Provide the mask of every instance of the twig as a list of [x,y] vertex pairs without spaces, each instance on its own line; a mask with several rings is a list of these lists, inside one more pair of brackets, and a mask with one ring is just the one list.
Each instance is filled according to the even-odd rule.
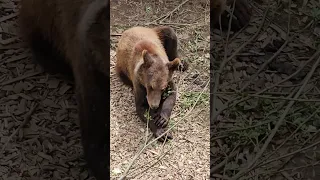
[[194,24],[184,23],[180,23],[166,22],[161,22],[157,24],[161,25],[165,25],[180,26],[190,26],[194,27],[205,26],[205,24],[197,24],[199,23]]
[[36,72],[21,76],[20,76],[16,78],[11,79],[5,82],[1,83],[1,86],[7,85],[13,83],[14,83],[21,80],[34,76],[42,73],[42,71],[38,72]]
[[228,61],[229,61],[235,57],[241,50],[253,40],[259,35],[265,23],[266,17],[268,12],[270,8],[269,6],[266,10],[261,23],[259,28],[255,34],[247,41],[241,45],[238,49],[237,48],[229,58],[228,56]]
[[223,136],[211,137],[210,140],[211,142],[216,140],[221,139],[222,139],[230,136],[226,135],[221,135]]
[[150,119],[151,119],[149,112],[150,112],[150,108],[149,108],[147,113],[147,117],[146,130],[145,139],[145,143],[146,145],[149,139],[148,136],[149,132],[148,134],[149,127],[148,129]]
[[[238,131],[242,131],[253,128],[258,127],[263,125],[268,124],[274,121],[275,120],[268,120],[266,121],[267,118],[272,114],[279,111],[285,104],[287,102],[285,101],[283,102],[282,102],[280,106],[276,109],[275,109],[268,113],[264,119],[259,123],[258,123],[255,125],[250,126],[242,128],[236,128],[228,130],[221,132],[220,131],[219,134],[225,134],[231,132]],[[291,94],[288,95],[288,99],[289,98],[293,96],[296,91],[297,93],[297,89],[293,91],[292,90]],[[309,119],[310,117],[310,120],[312,116],[310,116],[306,121],[306,123]],[[214,133],[214,134],[218,134],[218,133]]]
[[[237,155],[239,154],[240,149],[238,147],[240,143],[239,141],[236,146],[235,144],[235,146],[231,152],[231,154],[234,153]],[[226,168],[228,167],[225,166],[223,171],[223,175],[226,175],[226,171],[227,169]],[[225,162],[226,164],[229,160],[230,159],[231,159],[228,155],[226,158],[226,162]],[[236,150],[238,151],[235,151]]]
[[171,11],[167,13],[167,14],[156,19],[149,23],[147,23],[147,25],[150,24],[152,24],[160,20],[162,20],[160,22],[162,23],[163,20],[167,18],[177,10],[183,5],[189,1],[190,0],[186,0],[180,4],[175,8]]
[[0,114],[1,119],[3,117],[10,117],[11,115],[7,113],[5,114]]
[[0,44],[5,45],[11,44],[12,43],[19,39],[20,38],[16,36],[16,37],[9,38],[4,40],[5,39],[0,39]]
[[8,20],[17,16],[18,16],[19,13],[13,13],[11,14],[6,16],[2,16],[0,19],[0,23],[1,22]]
[[258,173],[244,178],[246,179],[250,179],[250,180],[255,177],[260,175],[267,174],[271,174],[280,173],[284,171],[290,171],[299,169],[304,168],[311,166],[315,166],[320,164],[320,161],[317,161],[317,162],[310,164],[305,165],[297,167],[282,169],[284,170],[275,170],[271,172],[266,172]]
[[9,45],[6,45],[4,46],[0,44],[0,50],[15,49],[17,49],[22,48],[26,46],[26,43],[20,42],[12,44]]
[[36,109],[38,105],[38,103],[34,105],[25,116],[24,119],[24,120],[19,126],[10,136],[7,140],[7,141],[3,146],[1,151],[3,152],[10,141],[13,137],[14,136],[15,136],[20,129],[28,123],[31,118],[31,116]]
[[254,97],[268,99],[284,100],[290,100],[300,102],[320,102],[320,99],[298,99],[294,98],[280,97],[265,96],[261,95],[249,95],[247,96]]
[[250,77],[249,83],[248,81],[239,91],[240,92],[241,92],[250,85],[255,78],[261,73],[259,72],[262,72],[269,63],[272,63],[270,62],[276,58],[274,57],[277,57],[287,45],[295,36],[291,36],[293,37],[288,37],[283,45],[278,49],[276,53],[274,53],[272,57],[271,57],[266,61],[264,63],[259,69],[256,73],[251,76]]
[[244,30],[249,26],[249,23],[248,23],[239,30],[231,37],[229,41],[230,43],[234,41],[232,40],[235,40],[243,31]]
[[[277,151],[290,139],[291,139],[291,138],[301,127],[312,119],[312,117],[313,117],[319,112],[320,108],[320,107],[315,111],[302,123],[296,128],[294,132],[292,132],[290,136],[285,139],[273,152],[268,155],[267,155],[265,159],[267,160],[268,159]],[[304,141],[305,144],[308,141]],[[265,162],[264,160],[263,162]]]
[[209,176],[214,177],[225,180],[228,180],[230,178],[227,176],[223,176],[219,174],[213,174]]
[[[248,165],[248,169],[250,169],[254,164],[262,155],[271,141],[274,136],[283,122],[287,114],[294,103],[294,102],[296,102],[291,100],[286,108],[284,112],[277,123],[266,141],[261,149],[257,154],[253,161]],[[294,98],[298,98],[308,82],[313,74],[314,74],[315,69],[316,69],[320,62],[320,56],[315,63],[311,70],[306,77],[303,84],[297,93],[294,97]],[[231,178],[233,180],[235,180],[239,178],[245,173],[248,171],[245,169],[244,169]]]
[[[268,164],[272,162],[277,161],[277,160],[285,158],[296,154],[309,149],[319,144],[320,144],[320,141],[317,142],[312,144],[308,146],[295,151],[284,155],[276,158],[271,159],[262,163],[260,166],[262,166],[266,164]],[[320,132],[319,130],[318,133]],[[307,140],[306,142],[308,142]]]
[[166,151],[157,158],[157,160],[154,160],[156,161],[152,163],[152,164],[141,171],[133,175],[130,176],[133,177],[133,178],[139,176],[137,175],[142,175],[142,173],[146,172],[148,170],[156,164],[162,159],[163,159],[170,150],[172,150],[172,147],[174,146],[170,146],[169,150]]
[[[272,153],[269,155],[263,160],[258,164],[255,166],[250,169],[252,169],[263,166],[264,165],[275,161],[286,157],[282,157],[282,156],[268,161],[268,160],[273,153]],[[320,133],[320,131],[319,129],[316,133],[303,142],[301,146],[303,147],[305,145],[314,137],[318,134]],[[287,159],[285,163],[284,162],[280,168],[278,168],[278,170],[290,161],[291,161],[291,159],[295,156],[292,156],[288,159]],[[279,149],[281,145],[283,145],[282,143],[274,152]],[[298,150],[295,152],[299,153],[299,151],[302,149]],[[294,155],[297,153],[293,154]]]
[[[150,139],[151,135],[148,139],[148,128],[149,130],[148,126],[149,122],[151,119],[149,112],[150,112],[150,107],[148,111],[147,124],[146,129],[146,133],[145,137],[146,137],[144,145],[145,146]],[[134,162],[133,160],[132,163],[130,163],[128,167],[124,173],[125,174],[127,174],[128,176],[130,168],[133,166]],[[157,161],[151,166],[148,167],[144,170],[146,171],[158,162],[160,160],[162,159],[162,157],[158,159],[158,161]],[[166,133],[166,137],[163,143],[162,149],[164,145],[166,140],[167,140],[167,135]],[[135,176],[131,176],[133,177],[137,176],[136,174]],[[166,152],[165,154],[162,156],[165,156]],[[141,173],[144,172],[143,170]]]
[[242,131],[250,129],[261,126],[267,124],[268,124],[272,122],[273,122],[273,120],[269,120],[267,121],[263,121],[254,125],[246,127],[240,128],[235,128],[223,131],[224,132],[219,132],[219,134],[224,134],[237,131]]
[[[286,96],[290,94],[290,92],[265,92],[262,94],[266,95],[281,96]],[[218,95],[224,94],[229,95],[239,95],[239,93],[231,91],[221,91],[216,93]],[[249,96],[260,96],[255,94],[257,92],[253,91],[246,91],[248,97]],[[295,87],[303,85],[301,84],[303,83],[298,83],[300,84],[288,85],[285,86],[279,85],[279,87]],[[305,93],[305,95],[314,96],[319,96],[320,94],[318,93]],[[317,81],[320,77],[318,78],[316,78],[310,81],[310,83],[313,82]]]
[[[139,153],[135,155],[135,156],[130,163],[123,174],[119,179],[120,180],[124,180],[128,174],[129,171],[136,160],[139,156],[140,155]],[[138,152],[140,152],[145,149],[146,145],[143,145],[140,151]],[[148,139],[149,141],[152,137],[152,136],[151,134]]]
[[228,156],[221,162],[217,165],[211,168],[210,169],[210,174],[216,173],[215,172],[223,167],[228,161],[228,159],[230,159],[237,155],[239,153],[240,149],[236,149],[238,150],[233,152]]

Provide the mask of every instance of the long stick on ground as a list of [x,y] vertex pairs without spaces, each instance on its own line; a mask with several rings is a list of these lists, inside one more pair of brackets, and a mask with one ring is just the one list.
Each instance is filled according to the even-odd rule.
[[186,0],[180,4],[175,8],[171,11],[169,12],[165,15],[158,18],[154,20],[150,23],[146,23],[148,24],[152,24],[159,20],[161,20],[161,22],[165,19],[167,18],[177,10],[183,5],[189,1],[190,0]]

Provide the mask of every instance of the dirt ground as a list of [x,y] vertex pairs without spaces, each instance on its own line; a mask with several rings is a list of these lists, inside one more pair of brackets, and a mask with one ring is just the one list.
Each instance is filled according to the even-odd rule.
[[319,71],[318,67],[320,60],[319,56],[320,18],[320,2],[312,0],[306,1],[301,0],[295,1],[288,0],[284,1],[265,1],[251,0],[250,3],[253,9],[253,15],[248,26],[238,33],[230,32],[230,38],[226,44],[227,30],[221,34],[217,29],[212,37],[214,62],[214,85],[216,89],[212,91],[216,99],[212,108],[216,112],[212,115],[211,138],[211,179],[253,179],[280,180],[284,179],[291,180],[315,180],[320,178],[319,164],[320,140],[319,134],[320,130],[319,117]]
[[168,0],[164,1],[129,1],[121,0],[119,1],[111,1],[111,70],[111,175],[115,179],[123,174],[136,155],[145,143],[146,135],[146,124],[141,121],[137,116],[135,110],[132,89],[125,86],[120,82],[114,71],[115,57],[115,48],[120,34],[125,30],[134,26],[139,26],[152,27],[158,25],[169,25],[176,31],[179,41],[179,51],[181,58],[189,62],[190,66],[188,72],[175,72],[174,79],[178,87],[178,96],[176,105],[171,118],[170,127],[177,123],[172,132],[174,138],[171,142],[164,144],[156,142],[146,148],[135,161],[128,174],[129,179],[202,179],[209,179],[209,173],[209,89],[209,1],[172,1]]

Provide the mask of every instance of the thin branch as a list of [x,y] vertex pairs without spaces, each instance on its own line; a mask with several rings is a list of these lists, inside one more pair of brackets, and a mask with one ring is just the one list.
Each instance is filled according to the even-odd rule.
[[180,4],[175,8],[171,11],[167,13],[167,14],[156,19],[149,23],[147,23],[147,25],[156,23],[156,22],[160,20],[161,23],[167,18],[180,8],[182,6],[190,0],[186,0]]
[[122,36],[122,34],[120,33],[113,33],[109,35],[113,36]]
[[288,37],[283,45],[278,49],[276,53],[274,53],[272,57],[271,57],[266,61],[264,63],[259,69],[256,73],[251,76],[250,75],[250,80],[238,91],[241,92],[248,87],[257,76],[265,69],[267,65],[273,61],[282,51],[287,45],[295,36],[291,36],[293,37]]
[[211,168],[210,169],[210,174],[212,174],[219,170],[220,169],[224,166],[225,166],[225,165],[228,161],[228,159],[230,159],[234,157],[238,154],[240,150],[238,148],[237,150],[229,154],[231,155],[228,156],[221,162],[215,166]]
[[284,171],[290,171],[299,169],[308,167],[313,166],[319,165],[320,163],[320,161],[318,161],[316,162],[311,164],[303,165],[298,167],[288,168],[281,170],[276,170],[269,172],[265,172],[257,173],[253,175],[246,177],[243,179],[248,179],[250,180],[257,176],[263,175],[266,174],[273,174],[280,173]]
[[29,121],[30,119],[31,121],[31,116],[34,112],[36,109],[38,105],[39,104],[35,104],[32,108],[30,108],[29,112],[25,115],[24,120],[19,126],[10,136],[7,140],[7,141],[3,146],[1,152],[3,152],[13,137],[18,133],[20,129],[24,127]]
[[247,95],[251,97],[261,98],[268,99],[283,100],[290,100],[300,102],[320,102],[320,99],[297,99],[293,98],[281,97],[265,96],[261,95]]
[[141,175],[148,170],[158,163],[162,159],[166,156],[169,151],[171,151],[173,146],[169,146],[171,147],[167,150],[156,159],[152,164],[145,168],[141,171],[133,175],[130,176],[133,177],[133,178],[139,176],[137,175]]
[[[265,159],[267,160],[268,159],[276,152],[288,141],[289,141],[301,127],[311,120],[312,120],[312,116],[313,117],[319,112],[320,108],[320,107],[315,111],[302,123],[296,128],[294,132],[292,132],[290,136],[285,139],[273,152],[268,155],[267,155]],[[304,141],[305,144],[308,141]],[[265,162],[264,160],[263,162]]]
[[14,78],[0,84],[2,86],[14,83],[18,81],[20,81],[27,78],[37,75],[42,73],[44,71],[39,71],[41,72],[35,72],[21,76],[20,76],[16,78]]
[[[262,166],[278,160],[281,159],[297,154],[301,152],[309,149],[320,144],[320,141],[319,141],[317,142],[316,142],[308,146],[295,151],[281,156],[276,158],[271,159],[267,161],[266,161],[259,166]],[[317,134],[320,132],[319,130]],[[307,140],[306,142],[308,142]]]

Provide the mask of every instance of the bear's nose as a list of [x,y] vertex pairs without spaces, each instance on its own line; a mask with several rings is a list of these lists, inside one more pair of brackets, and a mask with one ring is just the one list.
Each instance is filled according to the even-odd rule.
[[151,109],[155,109],[158,108],[158,105],[153,104],[151,105],[150,106]]

